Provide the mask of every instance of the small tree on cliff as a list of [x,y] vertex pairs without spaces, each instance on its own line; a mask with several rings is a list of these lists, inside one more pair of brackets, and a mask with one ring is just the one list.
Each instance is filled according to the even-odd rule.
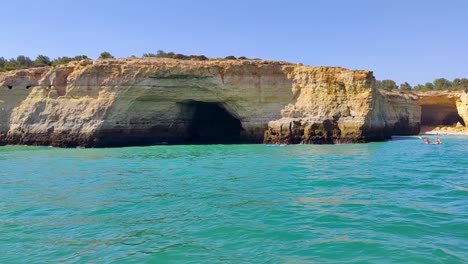
[[397,86],[395,81],[391,80],[383,80],[382,83],[383,89],[388,90],[393,90],[398,89],[398,86]]
[[425,90],[430,91],[430,90],[434,90],[434,86],[433,83],[429,82],[428,82],[423,86],[425,86]]
[[38,55],[33,64],[35,67],[50,66],[52,63],[49,57],[42,55]]
[[3,68],[7,62],[7,61],[4,57],[0,57],[0,68]]
[[411,91],[412,87],[411,86],[408,82],[403,82],[405,83],[400,84],[400,90],[405,91]]
[[101,53],[99,57],[99,59],[109,59],[114,58],[109,52],[105,51]]
[[33,61],[28,57],[23,55],[18,55],[16,61],[19,66],[27,68],[27,67],[31,67],[33,65]]
[[413,90],[418,91],[426,91],[425,85],[419,84],[418,84],[414,86]]
[[375,83],[376,88],[381,89],[383,89],[383,86],[382,81],[378,80],[376,80]]
[[[457,78],[453,80],[452,85],[452,89],[455,90],[464,90],[468,89],[468,79],[466,78]],[[1,66],[1,61],[0,64]]]
[[452,83],[448,80],[444,78],[437,78],[439,79],[435,79],[433,83],[434,83],[434,89],[437,90],[450,90],[452,86]]

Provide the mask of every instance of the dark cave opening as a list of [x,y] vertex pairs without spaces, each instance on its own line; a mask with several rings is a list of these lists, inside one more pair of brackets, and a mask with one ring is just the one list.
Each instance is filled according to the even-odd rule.
[[446,105],[448,104],[440,105],[421,105],[421,126],[453,126],[460,122],[465,127],[465,123],[458,113],[455,103],[452,105]]
[[181,107],[181,116],[185,124],[186,132],[186,136],[185,140],[187,143],[204,144],[229,143],[239,143],[241,140],[240,136],[243,129],[242,126],[241,121],[227,110],[225,108],[221,103],[204,102],[196,101],[186,101],[179,103]]

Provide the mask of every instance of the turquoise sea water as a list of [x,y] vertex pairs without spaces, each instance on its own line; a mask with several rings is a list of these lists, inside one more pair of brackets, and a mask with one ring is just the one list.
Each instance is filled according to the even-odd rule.
[[443,146],[424,145],[414,136],[381,143],[338,145],[300,145],[281,147],[258,145],[163,146],[108,149],[67,149],[9,146],[0,148],[0,263],[468,263],[468,137],[443,137]]

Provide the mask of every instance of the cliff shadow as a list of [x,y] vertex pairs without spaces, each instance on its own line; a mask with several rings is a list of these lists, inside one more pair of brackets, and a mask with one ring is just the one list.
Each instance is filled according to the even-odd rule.
[[206,102],[190,100],[186,100],[178,103],[179,111],[179,119],[184,123],[185,131],[185,137],[183,140],[184,143],[193,144],[227,144],[240,143],[243,141],[241,135],[243,128],[240,119],[234,114],[227,110],[223,104],[218,102]]
[[447,126],[455,126],[458,122],[464,126],[466,126],[465,122],[459,114],[456,105],[455,100],[452,104],[445,104],[439,105],[435,104],[421,105],[421,125],[426,127]]

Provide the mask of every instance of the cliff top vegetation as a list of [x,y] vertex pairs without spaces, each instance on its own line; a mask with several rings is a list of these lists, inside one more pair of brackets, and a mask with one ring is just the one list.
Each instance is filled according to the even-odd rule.
[[456,78],[452,81],[448,80],[444,78],[438,78],[431,82],[427,82],[424,84],[418,84],[413,87],[407,82],[397,85],[395,81],[391,80],[377,80],[376,83],[377,87],[382,89],[392,91],[390,90],[405,92],[412,92],[410,91],[419,92],[433,91],[450,90],[448,91],[455,90],[468,90],[468,78]]
[[[438,78],[431,82],[427,82],[423,84],[418,84],[412,87],[407,81],[399,85],[393,80],[377,80],[376,84],[378,88],[386,90],[392,90],[404,92],[409,92],[413,91],[418,92],[445,90],[468,90],[468,78],[457,78],[452,81],[442,78]],[[59,57],[55,59],[51,59],[47,56],[43,55],[39,55],[33,60],[25,55],[20,55],[15,58],[7,59],[3,57],[0,57],[0,72],[37,67],[52,66],[56,66],[69,63],[69,62],[90,59],[87,55],[80,55],[72,57]],[[167,52],[160,50],[155,53],[144,53],[141,57],[170,58],[184,60],[194,60],[203,61],[212,59],[215,60],[250,60],[246,56],[236,57],[231,55],[223,58],[209,58],[204,55],[188,55],[172,52]],[[111,59],[115,57],[110,53],[104,50],[97,59]],[[138,56],[130,56],[135,58]],[[257,58],[252,60],[258,60]]]
[[[85,55],[81,55],[70,57],[65,56],[54,59],[50,59],[50,57],[43,55],[38,55],[34,60],[24,55],[20,55],[15,58],[6,59],[6,58],[0,56],[0,72],[22,69],[37,67],[52,66],[56,66],[68,63],[72,61],[78,61],[86,59],[91,59]],[[204,55],[188,55],[172,52],[167,52],[160,50],[155,53],[146,53],[141,56],[146,57],[169,58],[185,60],[199,60],[201,61],[213,59],[220,60],[218,59],[231,60],[246,60],[250,58],[243,56],[237,58],[234,56],[227,56],[224,58],[209,58]],[[97,59],[111,59],[115,57],[112,54],[104,50]],[[135,58],[137,56],[130,56]]]

